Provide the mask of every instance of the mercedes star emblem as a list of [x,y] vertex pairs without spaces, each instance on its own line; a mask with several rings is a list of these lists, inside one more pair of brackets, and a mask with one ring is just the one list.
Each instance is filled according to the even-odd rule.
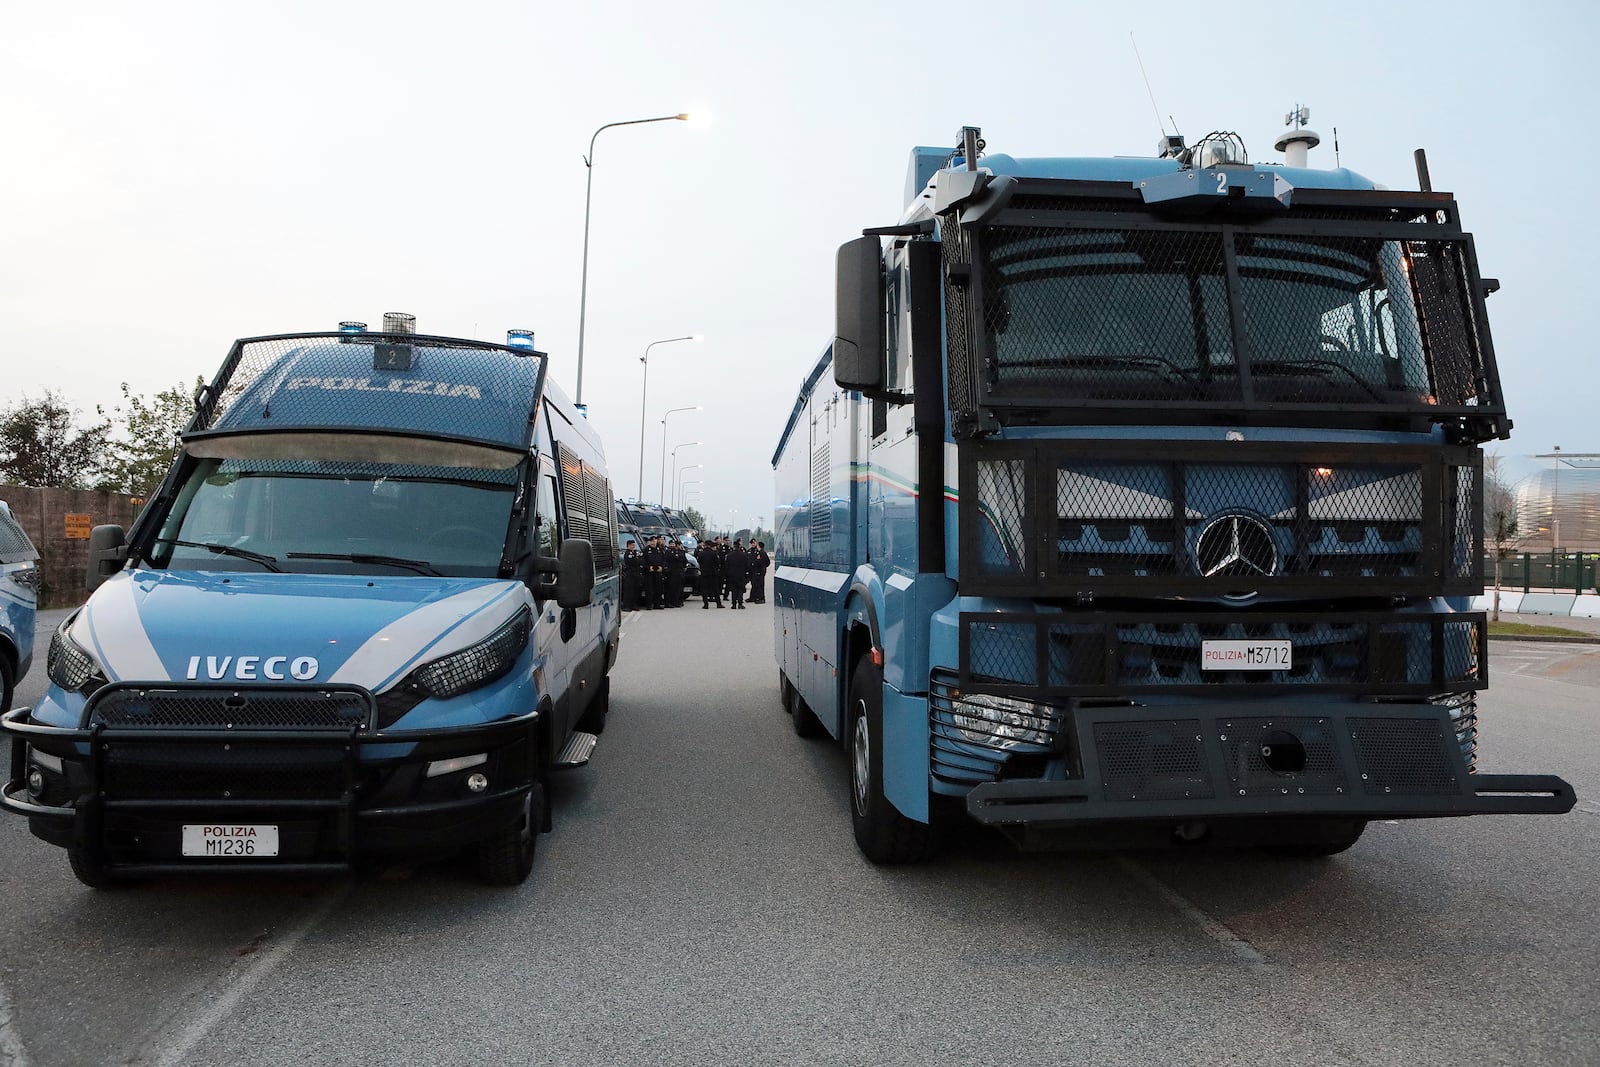
[[1196,542],[1195,557],[1201,574],[1207,577],[1222,576],[1271,576],[1277,571],[1278,556],[1269,526],[1265,521],[1249,515],[1227,514],[1213,519],[1202,529]]

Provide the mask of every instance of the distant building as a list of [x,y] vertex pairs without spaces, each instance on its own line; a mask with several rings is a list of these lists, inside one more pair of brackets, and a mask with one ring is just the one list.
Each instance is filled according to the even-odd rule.
[[1555,453],[1539,457],[1556,465],[1527,477],[1517,488],[1518,548],[1530,552],[1548,551],[1553,547],[1580,552],[1600,552],[1600,453]]

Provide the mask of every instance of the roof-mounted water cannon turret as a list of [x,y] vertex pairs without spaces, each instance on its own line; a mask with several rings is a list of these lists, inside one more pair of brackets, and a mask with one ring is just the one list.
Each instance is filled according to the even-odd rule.
[[[373,348],[373,370],[408,371],[412,368],[413,358],[412,345],[408,342],[391,342],[377,341]],[[400,312],[385,312],[383,318],[383,333],[413,336],[416,332],[416,318],[412,314]]]
[[1320,135],[1303,125],[1309,121],[1309,107],[1298,106],[1284,117],[1284,124],[1293,127],[1281,135],[1274,144],[1275,149],[1285,154],[1285,165],[1298,168],[1308,167],[1308,151],[1320,144]]

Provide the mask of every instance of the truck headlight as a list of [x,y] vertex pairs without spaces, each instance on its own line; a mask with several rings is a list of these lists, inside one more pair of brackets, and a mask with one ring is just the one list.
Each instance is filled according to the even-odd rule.
[[952,714],[955,725],[965,739],[980,746],[1009,748],[1018,745],[1052,746],[1058,721],[1055,712],[1050,706],[1011,697],[992,694],[964,694],[953,691]]
[[74,692],[90,690],[104,683],[104,676],[98,663],[70,637],[68,630],[75,615],[65,620],[53,633],[47,656],[47,675],[51,681],[65,691]]
[[503,676],[510,671],[527,645],[532,620],[526,605],[517,614],[479,643],[421,666],[413,672],[412,679],[431,696],[442,699],[452,697],[471,690]]

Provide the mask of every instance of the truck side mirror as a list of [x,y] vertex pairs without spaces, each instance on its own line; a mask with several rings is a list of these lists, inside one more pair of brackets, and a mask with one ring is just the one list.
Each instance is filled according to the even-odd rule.
[[839,248],[836,263],[836,335],[831,349],[835,381],[843,388],[868,394],[883,390],[886,380],[885,337],[884,324],[885,288],[880,242],[878,236],[866,236],[846,243]]
[[123,567],[128,555],[124,528],[119,524],[95,525],[90,534],[85,588],[92,592]]
[[586,539],[568,538],[561,543],[555,591],[558,606],[564,609],[572,609],[588,605],[591,601],[595,582],[595,571],[592,545]]

